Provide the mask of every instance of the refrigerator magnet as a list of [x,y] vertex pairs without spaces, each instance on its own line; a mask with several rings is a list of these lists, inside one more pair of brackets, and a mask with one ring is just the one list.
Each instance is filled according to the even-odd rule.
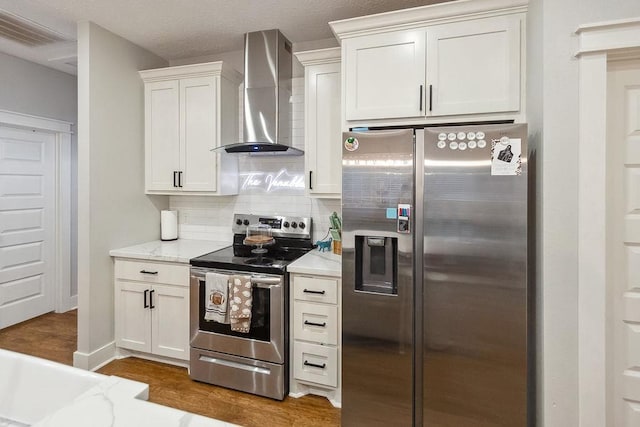
[[397,211],[397,233],[410,233],[410,227],[411,205],[409,204],[398,204]]
[[507,175],[514,176],[521,175],[522,171],[521,166],[521,160],[522,146],[520,138],[513,138],[503,137],[500,139],[496,139],[492,140],[491,157],[491,175]]
[[344,146],[347,151],[354,151],[358,149],[359,145],[358,139],[354,137],[348,137],[344,142]]

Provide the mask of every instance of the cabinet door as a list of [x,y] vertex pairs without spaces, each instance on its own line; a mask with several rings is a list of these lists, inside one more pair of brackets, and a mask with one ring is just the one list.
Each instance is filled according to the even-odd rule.
[[180,171],[179,150],[179,101],[178,80],[145,83],[145,186],[147,191],[174,191],[179,189],[174,186],[174,172]]
[[182,175],[181,183],[183,191],[216,191],[216,155],[209,150],[218,146],[218,106],[217,101],[219,89],[218,85],[219,77],[200,77],[180,79],[180,129],[181,137],[180,154]]
[[152,304],[151,313],[152,347],[151,352],[155,354],[185,360],[189,360],[189,288],[163,285],[153,285],[151,300]]
[[341,159],[342,155],[341,134],[341,110],[340,106],[341,94],[341,81],[340,62],[306,67],[306,90],[306,148],[307,171],[309,179],[308,187],[311,194],[340,196],[341,192]]
[[379,119],[424,116],[423,86],[425,82],[425,31],[402,31],[344,40],[343,44],[345,65],[345,120]]
[[151,347],[150,310],[145,307],[145,295],[148,303],[149,289],[149,284],[115,280],[115,333],[116,345],[123,348],[145,352],[151,352]]
[[[429,29],[427,33],[427,81],[431,88],[432,101],[430,114],[434,116],[447,115],[516,111],[520,109],[520,53],[521,19],[518,15],[494,17],[465,22],[440,25]],[[427,99],[429,95],[427,86]]]

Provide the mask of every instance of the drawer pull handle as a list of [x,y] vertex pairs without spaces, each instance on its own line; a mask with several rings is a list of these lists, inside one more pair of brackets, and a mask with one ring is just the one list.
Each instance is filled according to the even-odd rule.
[[326,368],[326,364],[324,362],[322,365],[309,362],[305,360],[304,363],[305,366],[315,367],[316,368],[324,369]]
[[306,320],[305,319],[304,324],[307,325],[322,327],[326,327],[326,322],[320,323],[310,322]]
[[319,291],[312,290],[306,289],[304,289],[303,292],[306,293],[313,294],[324,295],[326,293],[325,290]]
[[140,271],[141,275],[142,274],[157,275],[158,273],[158,271],[148,271],[143,269],[143,270]]

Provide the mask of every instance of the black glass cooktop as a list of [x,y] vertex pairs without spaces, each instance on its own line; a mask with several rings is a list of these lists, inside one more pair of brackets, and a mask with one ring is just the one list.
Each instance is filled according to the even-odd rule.
[[252,253],[254,247],[242,244],[245,235],[234,235],[234,245],[189,260],[192,266],[216,269],[253,272],[269,274],[284,274],[286,266],[313,248],[310,239],[292,239],[282,238],[276,239],[276,243],[270,246],[264,246],[267,252],[262,254]]

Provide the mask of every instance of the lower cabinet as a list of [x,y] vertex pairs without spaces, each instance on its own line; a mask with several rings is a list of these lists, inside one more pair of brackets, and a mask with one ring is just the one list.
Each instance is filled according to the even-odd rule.
[[291,324],[290,328],[291,340],[291,374],[290,393],[294,398],[309,394],[315,394],[327,397],[335,407],[341,407],[341,313],[340,308],[341,280],[335,277],[300,274],[293,273],[291,277]]
[[164,263],[122,260],[116,260],[115,269],[116,273],[115,286],[115,331],[116,347],[181,360],[189,360],[189,266]]

